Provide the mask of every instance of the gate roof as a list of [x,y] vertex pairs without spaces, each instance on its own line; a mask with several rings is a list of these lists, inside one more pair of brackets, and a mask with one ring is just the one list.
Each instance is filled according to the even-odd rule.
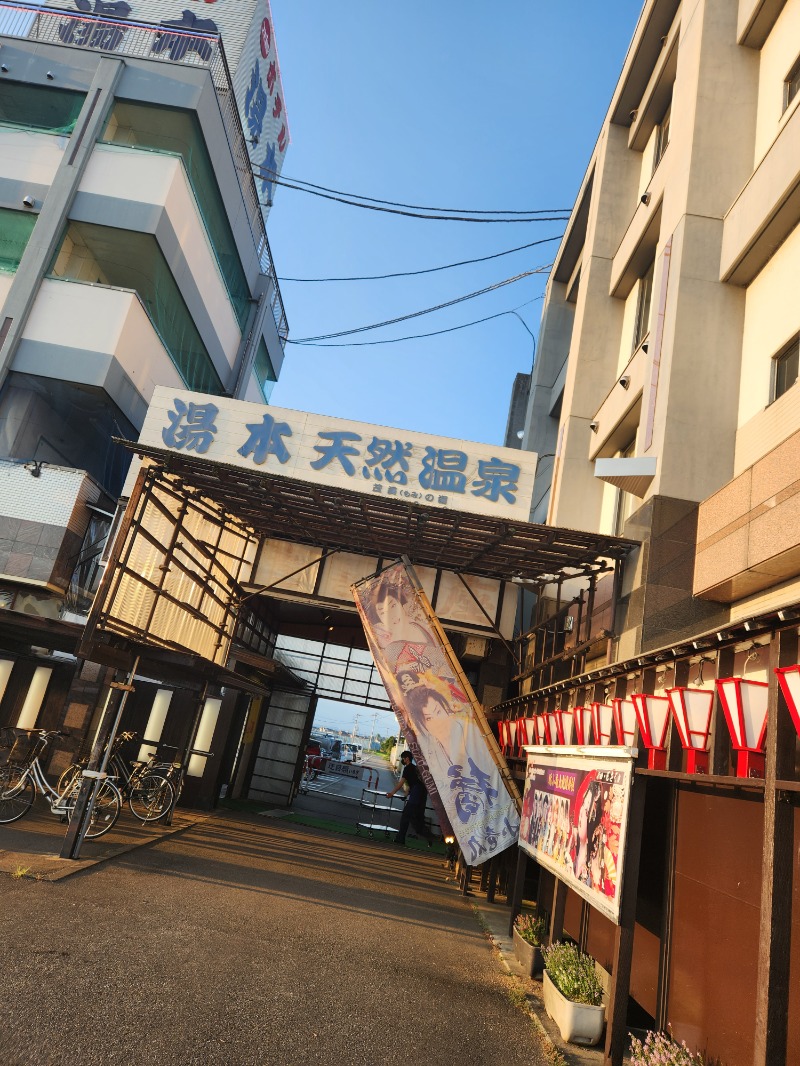
[[264,536],[361,554],[395,558],[406,554],[413,563],[502,580],[542,581],[548,575],[577,576],[608,568],[608,563],[622,560],[638,543],[623,538],[420,505],[395,498],[367,495],[332,486],[301,481],[261,471],[241,468],[181,452],[125,441],[126,446],[209,498]]

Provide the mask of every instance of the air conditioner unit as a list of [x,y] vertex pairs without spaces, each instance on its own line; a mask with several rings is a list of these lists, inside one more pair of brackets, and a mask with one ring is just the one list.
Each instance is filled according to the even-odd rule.
[[488,638],[475,636],[465,636],[463,644],[462,656],[466,659],[482,660],[487,656],[489,648],[489,642]]

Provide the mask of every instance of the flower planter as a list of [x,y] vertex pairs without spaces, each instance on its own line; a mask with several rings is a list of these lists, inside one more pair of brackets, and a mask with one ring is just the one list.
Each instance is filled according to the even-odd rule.
[[536,974],[542,972],[544,965],[544,959],[540,947],[532,944],[522,938],[515,928],[513,934],[513,941],[515,957],[526,975],[532,977]]
[[588,1046],[597,1045],[602,1035],[605,1019],[605,1007],[575,1003],[563,996],[550,979],[545,969],[543,981],[544,1004],[547,1014],[557,1024],[562,1037],[565,1041]]

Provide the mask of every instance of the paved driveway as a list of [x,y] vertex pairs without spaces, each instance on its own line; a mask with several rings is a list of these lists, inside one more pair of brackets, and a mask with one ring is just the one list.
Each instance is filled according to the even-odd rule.
[[0,1061],[5,1066],[181,1063],[208,1066],[305,1066],[396,1066],[478,1063],[482,1066],[534,1066],[545,1061],[529,1018],[506,998],[506,982],[468,903],[446,881],[440,858],[423,851],[405,851],[377,841],[328,834],[270,817],[219,813],[180,833],[55,882],[0,876],[0,933],[3,945],[4,1007],[0,1021]]

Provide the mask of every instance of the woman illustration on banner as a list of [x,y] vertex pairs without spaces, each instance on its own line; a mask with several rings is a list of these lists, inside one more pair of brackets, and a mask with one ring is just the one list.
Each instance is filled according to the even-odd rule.
[[419,673],[433,668],[435,659],[444,657],[436,655],[437,649],[432,633],[423,623],[414,618],[415,608],[413,590],[405,584],[400,584],[387,574],[371,596],[371,619],[373,623],[375,637],[393,671],[405,667]]
[[601,786],[593,777],[584,782],[578,795],[577,818],[573,833],[574,841],[574,851],[573,872],[576,879],[587,885],[591,885],[590,850],[594,835],[602,817],[602,793]]
[[469,710],[457,712],[450,701],[435,687],[420,676],[405,671],[397,677],[404,694],[404,701],[414,728],[440,793],[446,792],[449,782],[448,772],[453,765],[467,766],[466,726]]

